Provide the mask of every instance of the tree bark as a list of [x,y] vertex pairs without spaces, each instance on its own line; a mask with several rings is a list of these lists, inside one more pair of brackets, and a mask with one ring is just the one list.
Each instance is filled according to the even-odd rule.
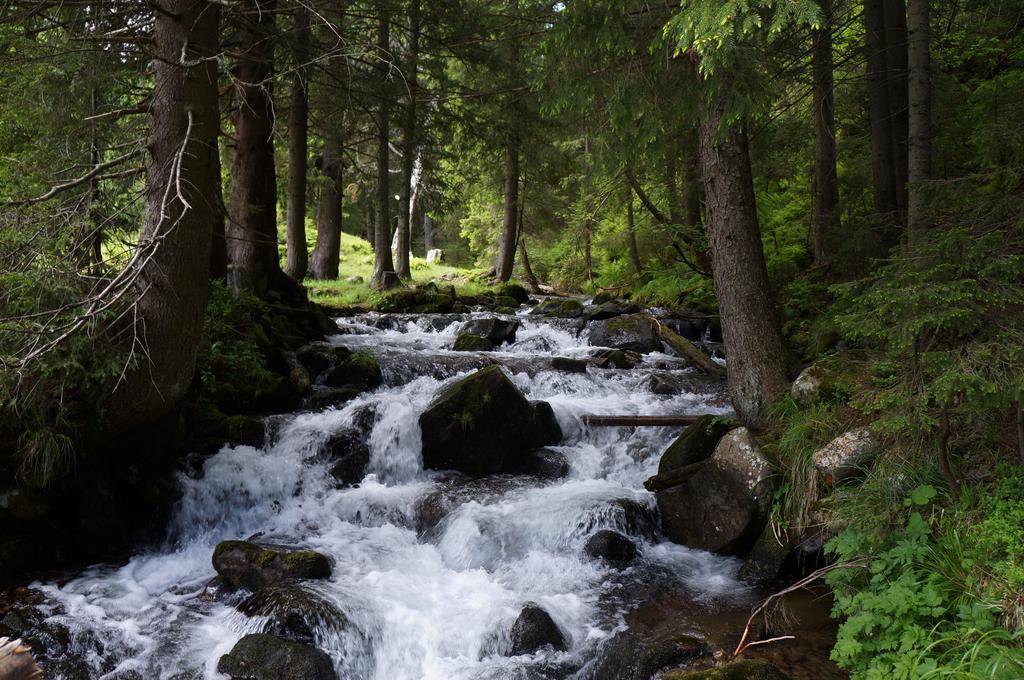
[[207,295],[211,236],[220,204],[220,183],[218,155],[219,117],[217,79],[219,5],[203,0],[155,0],[156,8],[152,43],[154,86],[147,172],[145,216],[140,237],[140,253],[130,266],[138,267],[135,337],[145,349],[144,355],[130,367],[104,406],[108,425],[117,432],[152,421],[169,412],[192,382]]
[[[883,220],[891,219],[898,214],[897,189],[893,140],[894,135],[887,62],[887,35],[885,29],[885,14],[882,0],[865,0],[863,14],[866,36],[866,59],[869,88],[870,116],[875,213]],[[886,241],[892,241],[890,236]]]
[[626,192],[627,224],[627,238],[631,261],[637,275],[642,274],[643,270],[642,263],[640,259],[636,235],[632,188],[627,185]]
[[707,105],[700,125],[702,170],[706,197],[706,222],[712,258],[714,284],[727,352],[727,368],[730,396],[737,415],[744,423],[756,428],[765,427],[769,406],[789,387],[783,343],[770,291],[758,221],[746,132],[734,125],[724,125],[724,107],[717,101]]
[[495,277],[502,282],[507,282],[511,277],[513,272],[517,235],[517,217],[519,198],[519,150],[518,141],[514,133],[510,131],[505,150],[505,178],[502,233],[499,244],[499,251],[495,266]]
[[292,78],[291,103],[288,126],[289,130],[288,189],[286,212],[286,232],[287,254],[285,272],[298,282],[307,275],[308,257],[305,231],[308,152],[308,110],[309,106],[308,87],[308,70],[310,30],[310,15],[306,8],[300,5],[296,8],[295,23],[295,58],[297,62]]
[[327,133],[322,156],[322,171],[326,180],[321,192],[317,214],[317,240],[311,259],[309,273],[313,279],[337,279],[339,275],[340,243],[343,217],[342,205],[343,197],[343,161],[341,151],[341,140],[338,132],[333,129]]
[[908,0],[907,6],[909,79],[908,84],[909,108],[908,183],[908,241],[913,245],[927,225],[927,203],[923,184],[931,178],[931,128],[930,83],[930,9],[928,0]]
[[525,280],[528,288],[531,292],[536,294],[540,292],[540,284],[529,262],[525,237],[521,235],[519,241],[519,252]]
[[838,228],[838,197],[834,102],[833,49],[831,33],[832,0],[819,0],[825,20],[822,26],[814,32],[813,60],[814,185],[814,196],[812,210],[812,249],[815,262],[820,264],[826,262],[832,255],[830,247]]
[[272,287],[280,269],[277,250],[277,191],[273,140],[273,105],[270,90],[273,73],[273,45],[275,0],[267,0],[258,6],[251,0],[246,9],[237,11],[239,51],[235,72],[241,97],[236,117],[235,153],[232,164],[227,241],[230,266],[229,278],[234,286],[262,296]]
[[407,63],[405,79],[408,90],[408,101],[403,113],[402,136],[402,149],[403,153],[401,173],[402,181],[399,205],[396,251],[396,272],[401,279],[411,278],[410,261],[411,227],[413,207],[412,202],[412,187],[417,139],[417,113],[416,102],[418,83],[418,68],[421,0],[411,0],[408,14],[410,29]]
[[[389,133],[390,121],[390,106],[388,93],[384,91],[380,93],[377,111],[377,168],[376,211],[374,263],[371,286],[378,289],[388,283],[388,275],[394,271],[390,247],[391,240],[390,189],[389,167],[390,163]],[[381,64],[379,70],[383,91],[387,76],[386,58],[389,53],[390,35],[390,16],[382,6],[378,24],[377,43],[378,58]]]

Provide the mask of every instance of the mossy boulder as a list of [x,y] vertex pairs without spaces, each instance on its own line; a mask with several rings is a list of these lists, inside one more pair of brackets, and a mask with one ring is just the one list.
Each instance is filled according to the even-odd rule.
[[864,474],[865,470],[871,465],[880,449],[878,438],[867,428],[859,428],[840,435],[812,455],[812,461],[823,482],[829,486],[843,483]]
[[508,282],[499,287],[496,291],[496,296],[511,298],[514,302],[513,306],[517,306],[520,304],[527,304],[531,301],[528,291],[520,284],[513,282]]
[[217,671],[235,680],[336,680],[337,676],[330,657],[324,652],[308,645],[265,634],[251,634],[243,637],[232,649],[230,653],[221,657],[217,665]]
[[485,351],[492,351],[496,349],[496,344],[487,338],[477,334],[463,332],[457,336],[452,348],[455,351],[476,352]]
[[719,441],[712,456],[680,484],[658,491],[656,496],[665,535],[671,540],[689,547],[727,555],[743,555],[750,549],[767,523],[775,481],[772,467],[747,429],[741,427],[731,431]]
[[678,469],[710,458],[719,442],[730,430],[739,424],[724,416],[703,415],[685,429],[669,446],[663,453],[659,462],[658,475],[665,475]]
[[862,369],[863,354],[853,351],[846,351],[822,358],[803,370],[791,385],[791,396],[800,406],[807,407],[819,402],[843,400],[856,391],[857,376]]
[[544,402],[530,403],[498,366],[490,366],[479,370],[449,386],[436,397],[419,418],[422,435],[423,466],[432,469],[452,469],[476,476],[498,473],[515,466],[515,458],[532,449],[559,443],[561,431],[548,405]]
[[315,381],[316,386],[331,388],[353,388],[365,391],[379,386],[382,382],[382,376],[379,364],[376,358],[372,353],[365,351],[355,351],[342,347],[334,347],[331,352],[332,358],[330,365],[316,376]]
[[532,315],[544,316],[558,318],[578,318],[582,316],[583,312],[583,304],[578,300],[574,298],[549,298],[544,300],[533,309],[530,313]]
[[499,306],[494,308],[495,313],[506,315],[512,315],[516,313],[516,311],[513,307],[507,306]]
[[668,672],[662,675],[663,680],[790,680],[790,676],[784,673],[771,663],[763,660],[740,660],[716,668],[700,670],[681,670]]
[[660,349],[661,345],[658,337],[655,320],[647,314],[630,314],[592,322],[587,325],[588,335],[588,342],[591,346],[608,347],[615,349],[632,351],[640,353],[649,353]]
[[496,295],[494,298],[493,305],[497,308],[510,309],[514,311],[520,304],[516,299],[505,295]]
[[226,540],[216,546],[212,560],[214,568],[230,587],[247,589],[253,591],[285,580],[329,578],[332,564],[326,556],[318,552],[306,550],[286,550],[259,545],[248,541]]

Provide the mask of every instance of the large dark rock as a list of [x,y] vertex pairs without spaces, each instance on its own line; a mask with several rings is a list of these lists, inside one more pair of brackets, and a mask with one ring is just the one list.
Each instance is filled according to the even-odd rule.
[[514,343],[519,324],[518,320],[510,320],[491,317],[480,319],[475,319],[468,322],[461,328],[460,334],[469,333],[486,338],[495,345],[500,345],[504,343]]
[[622,302],[608,301],[609,302],[595,303],[584,308],[583,313],[583,318],[589,322],[609,319],[623,315],[634,314],[640,312],[641,308],[635,304]]
[[502,472],[514,466],[516,456],[535,448],[557,444],[561,438],[561,430],[546,402],[531,404],[498,366],[490,366],[479,370],[450,386],[438,395],[419,418],[422,435],[422,451],[424,466],[431,469],[453,469],[477,476]]
[[565,357],[554,357],[551,361],[551,367],[556,370],[573,373],[586,373],[588,362],[584,360]]
[[689,547],[727,555],[743,555],[758,538],[767,521],[774,484],[771,465],[758,448],[747,428],[737,428],[725,435],[717,445],[713,455],[692,475],[679,484],[657,492],[656,496],[664,533],[671,540]]
[[661,348],[654,321],[650,316],[642,314],[634,314],[593,322],[587,325],[589,334],[588,341],[591,346],[606,347],[643,353],[649,353]]
[[225,674],[234,680],[336,680],[337,676],[330,658],[326,653],[308,645],[265,634],[254,634],[243,637],[233,648],[230,653],[221,657],[217,665],[217,671]]
[[346,428],[329,436],[320,447],[320,455],[330,464],[329,471],[341,486],[351,486],[361,481],[365,475],[365,470],[370,460],[370,451],[360,431],[354,428]]
[[212,558],[214,569],[230,586],[254,591],[272,584],[291,579],[313,579],[328,578],[332,572],[329,559],[322,554],[309,550],[291,551],[267,547],[246,541],[228,540],[218,543]]
[[628,566],[639,556],[639,552],[634,542],[625,536],[615,531],[605,529],[597,532],[590,537],[584,547],[585,552],[592,557],[605,560],[610,565],[620,569]]
[[706,641],[696,637],[690,625],[681,625],[669,617],[659,616],[657,621],[644,621],[634,612],[627,616],[627,629],[616,633],[600,647],[597,657],[581,670],[577,676],[582,680],[649,680],[661,669],[687,663],[710,655],[711,651]]
[[771,663],[763,660],[750,659],[736,661],[716,668],[700,670],[681,670],[668,672],[662,676],[663,680],[790,680],[790,676],[784,673]]
[[532,653],[546,646],[558,651],[563,651],[567,649],[566,641],[562,632],[546,610],[533,603],[527,603],[511,628],[508,655],[515,656]]

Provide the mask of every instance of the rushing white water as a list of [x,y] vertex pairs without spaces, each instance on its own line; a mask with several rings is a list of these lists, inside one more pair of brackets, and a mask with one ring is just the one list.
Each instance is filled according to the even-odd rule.
[[[244,634],[259,630],[265,621],[201,595],[212,576],[211,553],[219,540],[257,536],[260,541],[319,550],[334,561],[332,577],[303,586],[342,612],[351,625],[316,629],[316,644],[333,658],[340,677],[388,679],[506,678],[542,662],[571,674],[622,624],[624,611],[636,604],[608,594],[653,569],[668,573],[698,598],[742,597],[745,589],[733,579],[737,563],[659,540],[652,497],[641,485],[655,471],[660,453],[677,431],[670,428],[584,428],[579,417],[587,413],[659,413],[726,412],[719,392],[685,371],[677,358],[648,354],[642,367],[629,371],[589,369],[587,373],[564,373],[550,369],[551,356],[582,357],[594,352],[572,322],[554,323],[524,318],[515,343],[487,355],[448,351],[464,319],[368,317],[339,323],[342,331],[332,342],[378,352],[387,385],[336,409],[287,416],[266,448],[227,447],[205,461],[200,475],[181,477],[184,494],[163,547],[134,557],[124,567],[94,567],[65,584],[37,583],[50,623],[67,626],[72,641],[68,653],[86,664],[92,677],[215,678],[217,661]],[[468,482],[421,469],[418,416],[441,387],[478,366],[498,361],[529,398],[550,401],[565,435],[559,448],[572,466],[568,477],[557,481],[505,478]],[[373,413],[368,439],[371,455],[367,476],[357,488],[337,489],[317,447],[332,433],[366,420]],[[509,658],[500,654],[507,631],[526,601],[545,607],[567,637],[569,650]],[[583,554],[587,537],[601,527],[627,531],[643,542],[640,563],[621,574]],[[655,374],[682,380],[683,392],[667,396],[652,393],[649,384]],[[421,509],[430,501],[452,508],[436,527],[421,527]]]

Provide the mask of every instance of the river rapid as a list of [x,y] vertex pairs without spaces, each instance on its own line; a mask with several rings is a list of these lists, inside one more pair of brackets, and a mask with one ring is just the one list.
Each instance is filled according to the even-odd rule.
[[[625,630],[652,601],[660,602],[654,616],[673,616],[715,648],[734,639],[758,593],[735,578],[740,562],[667,542],[659,535],[654,497],[642,487],[679,428],[584,427],[583,414],[664,414],[729,413],[722,384],[700,377],[680,359],[661,353],[646,354],[642,365],[628,370],[589,368],[582,373],[552,369],[552,357],[589,358],[596,353],[579,321],[522,316],[515,342],[488,353],[454,352],[449,349],[468,315],[407,316],[370,314],[338,320],[339,332],[329,342],[377,354],[385,385],[338,407],[269,417],[265,447],[229,446],[184,468],[180,477],[183,494],[163,544],[135,556],[123,565],[97,565],[67,579],[32,583],[28,596],[50,633],[48,648],[36,650],[53,678],[217,678],[216,663],[245,634],[264,630],[266,618],[241,614],[232,601],[210,597],[211,553],[221,539],[247,539],[322,552],[334,562],[331,578],[302,585],[345,615],[346,626],[325,621],[314,630],[316,645],[331,657],[340,678],[428,680],[593,677],[611,638]],[[557,448],[571,468],[563,480],[500,476],[478,480],[422,469],[418,416],[445,385],[491,362],[498,363],[529,399],[549,401],[565,436]],[[505,657],[509,627],[528,601],[544,607],[564,633],[569,649]],[[328,435],[347,428],[359,430],[370,448],[368,473],[357,487],[338,489],[319,450]],[[603,527],[629,534],[642,553],[635,565],[620,571],[583,553],[587,538]]]

